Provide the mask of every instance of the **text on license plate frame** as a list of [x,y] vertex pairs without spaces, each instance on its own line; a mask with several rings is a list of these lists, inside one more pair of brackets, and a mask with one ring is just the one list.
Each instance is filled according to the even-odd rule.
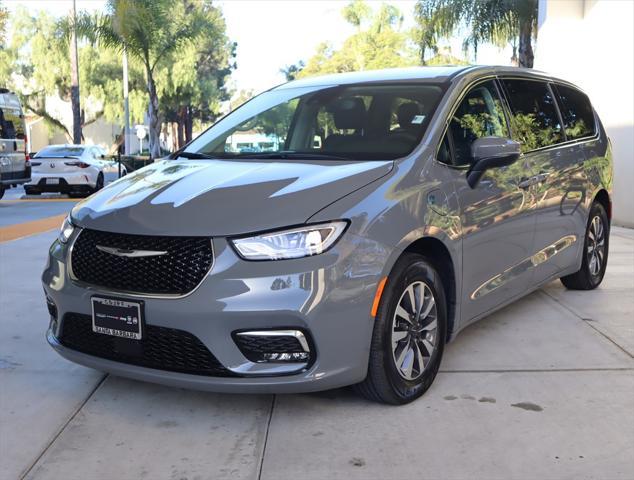
[[134,340],[141,340],[143,337],[144,323],[143,308],[144,305],[142,301],[133,301],[107,297],[91,296],[92,318],[92,330],[97,333]]

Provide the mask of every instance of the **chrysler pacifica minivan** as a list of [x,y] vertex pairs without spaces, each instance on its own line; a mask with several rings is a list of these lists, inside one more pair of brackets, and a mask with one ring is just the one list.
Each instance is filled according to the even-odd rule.
[[589,290],[601,284],[607,262],[611,207],[611,149],[606,133],[586,94],[570,83],[532,70],[496,67],[427,67],[334,75],[289,82],[259,95],[217,122],[182,150],[117,181],[75,206],[51,248],[43,280],[50,317],[47,340],[61,355],[77,363],[122,376],[176,386],[224,392],[305,392],[352,385],[367,398],[398,405],[422,396],[437,375],[445,344],[466,326],[558,277],[570,289]]

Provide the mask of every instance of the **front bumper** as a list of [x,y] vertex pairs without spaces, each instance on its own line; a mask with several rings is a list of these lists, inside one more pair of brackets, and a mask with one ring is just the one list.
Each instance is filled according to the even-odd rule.
[[[384,247],[366,239],[347,233],[333,249],[321,255],[301,259],[266,262],[247,262],[240,259],[224,239],[214,239],[215,263],[199,287],[186,296],[175,298],[123,294],[79,284],[70,279],[67,269],[68,246],[54,242],[49,253],[49,261],[42,277],[46,294],[55,304],[58,321],[51,323],[47,334],[48,342],[64,357],[74,362],[122,376],[169,385],[221,392],[278,393],[306,392],[334,388],[359,382],[365,378],[373,325],[370,310],[374,294],[388,255]],[[62,345],[59,339],[65,313],[90,314],[92,295],[115,296],[122,299],[144,300],[146,324],[186,331],[197,337],[233,376],[228,377],[193,375],[123,363],[81,353]],[[294,328],[307,332],[311,337],[314,358],[309,366],[299,371],[293,364],[251,362],[242,354],[231,335],[237,331],[273,329]]]

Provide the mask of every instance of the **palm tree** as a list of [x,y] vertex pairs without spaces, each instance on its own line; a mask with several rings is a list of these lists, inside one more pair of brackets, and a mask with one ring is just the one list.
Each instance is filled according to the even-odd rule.
[[464,43],[465,51],[472,47],[476,55],[478,46],[484,42],[490,42],[501,47],[511,44],[513,48],[513,62],[522,67],[532,68],[534,57],[532,43],[537,33],[537,22],[538,0],[418,0],[415,9],[415,15],[425,32],[423,47],[428,47],[433,40],[439,37],[448,37],[461,26],[466,26],[468,33]]
[[[99,17],[93,28],[94,35],[104,46],[126,51],[128,55],[138,58],[144,66],[149,99],[150,137],[150,157],[155,158],[160,157],[160,146],[159,139],[161,128],[161,122],[159,118],[159,102],[154,75],[154,71],[158,64],[184,44],[193,41],[201,32],[201,18],[196,15],[189,15],[191,5],[187,2],[177,3],[170,0],[108,0],[106,15]],[[178,4],[185,8],[177,8]]]

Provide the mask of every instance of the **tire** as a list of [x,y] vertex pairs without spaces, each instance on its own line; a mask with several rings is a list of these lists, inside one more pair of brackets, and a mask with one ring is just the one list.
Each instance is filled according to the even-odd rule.
[[[369,400],[396,405],[406,404],[420,397],[431,385],[438,371],[444,350],[447,328],[447,311],[444,289],[439,275],[429,262],[421,255],[406,253],[399,259],[388,278],[375,320],[370,353],[367,377],[364,381],[354,386],[355,391]],[[423,294],[429,303],[429,294],[435,302],[428,315],[417,320],[412,314],[407,321],[402,310],[411,310],[409,299],[410,287],[415,295]],[[424,312],[430,305],[423,301],[418,310]],[[402,338],[392,343],[392,336]],[[421,359],[424,366],[421,370]],[[401,314],[397,314],[397,306]],[[436,326],[433,330],[434,318]],[[425,352],[428,356],[425,362]],[[415,344],[419,347],[417,352]]]
[[5,184],[0,184],[0,199],[4,196],[5,190],[6,189],[4,185]]
[[98,175],[95,187],[94,188],[92,191],[92,193],[94,193],[100,190],[104,187],[104,177],[103,173],[100,172]]
[[571,275],[565,276],[560,279],[565,287],[572,290],[590,290],[599,286],[603,279],[607,265],[609,249],[609,238],[610,224],[604,206],[597,202],[594,202],[590,210],[590,214],[588,220],[584,239],[582,264],[580,269]]
[[24,187],[25,193],[27,195],[41,195],[42,192],[34,189],[30,187]]

